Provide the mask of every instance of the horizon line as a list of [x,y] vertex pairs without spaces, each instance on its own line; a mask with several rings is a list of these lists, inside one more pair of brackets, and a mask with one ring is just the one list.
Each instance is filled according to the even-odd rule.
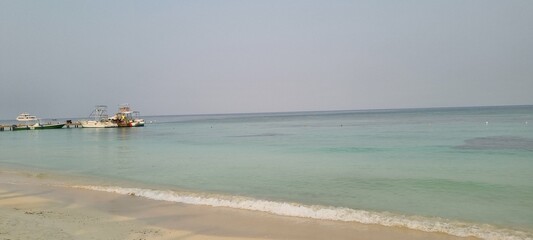
[[[344,109],[322,110],[303,110],[285,111],[273,112],[269,111],[263,112],[239,112],[217,113],[194,113],[176,114],[154,115],[140,115],[146,117],[153,117],[176,116],[210,116],[235,115],[258,114],[275,114],[308,113],[321,113],[334,112],[371,111],[384,111],[407,110],[436,109],[478,108],[503,107],[522,107],[533,106],[533,104],[510,104],[508,105],[482,105],[460,106],[451,106],[429,107],[410,107],[388,108],[373,108],[351,109]],[[56,118],[40,118],[43,119],[49,120],[52,119],[82,119],[88,117],[58,117]],[[0,121],[15,121],[8,119],[0,119]]]

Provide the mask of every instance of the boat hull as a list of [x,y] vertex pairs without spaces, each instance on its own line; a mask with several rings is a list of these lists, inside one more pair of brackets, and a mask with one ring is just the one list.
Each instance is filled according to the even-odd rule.
[[113,128],[118,127],[118,125],[114,123],[110,122],[92,121],[82,121],[81,124],[82,128]]
[[30,127],[28,126],[19,126],[13,125],[12,128],[13,131],[29,130],[30,130]]
[[118,121],[117,123],[118,127],[122,127],[120,128],[127,127],[143,127],[145,123],[142,121],[135,120],[133,121]]
[[37,130],[52,129],[59,129],[63,128],[65,124],[48,124],[44,125],[38,126],[33,129]]
[[144,127],[145,123],[144,125],[144,122],[133,122],[131,125],[131,127]]

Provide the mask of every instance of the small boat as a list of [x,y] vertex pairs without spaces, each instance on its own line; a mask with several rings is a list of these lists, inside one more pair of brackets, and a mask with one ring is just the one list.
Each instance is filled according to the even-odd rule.
[[33,130],[51,129],[61,129],[66,124],[56,123],[57,124],[49,123],[45,124],[37,123],[28,127]]
[[139,117],[140,113],[139,111],[131,111],[131,110],[128,104],[124,104],[119,106],[119,112],[115,114],[116,115],[110,118],[110,119],[120,127],[143,127],[145,123],[144,120]]
[[136,111],[133,112],[134,117],[133,122],[131,124],[132,127],[142,127],[146,124],[145,123],[144,119],[140,118],[139,115],[140,117],[140,112]]
[[27,113],[22,113],[18,116],[17,116],[16,120],[19,121],[27,122],[28,121],[36,121],[38,120],[36,116],[30,115]]
[[93,120],[80,121],[82,127],[85,128],[111,128],[118,127],[118,124],[115,123],[108,119],[107,110],[107,106],[103,105],[97,105],[89,117],[90,118],[95,119]]

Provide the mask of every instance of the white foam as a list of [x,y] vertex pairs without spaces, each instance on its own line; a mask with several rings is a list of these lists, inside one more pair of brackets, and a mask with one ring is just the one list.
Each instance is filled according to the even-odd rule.
[[229,196],[189,193],[164,190],[158,190],[135,188],[127,188],[111,186],[99,186],[83,185],[73,187],[78,188],[129,195],[133,195],[150,199],[197,205],[201,205],[217,207],[225,207],[265,212],[279,215],[317,219],[364,223],[365,224],[376,224],[386,226],[404,227],[427,232],[441,232],[461,237],[477,237],[483,239],[533,240],[533,234],[526,232],[516,230],[500,228],[486,224],[474,224],[462,222],[451,221],[446,219],[399,215],[383,212],[374,212],[344,208],[313,205],[305,205],[294,203],[269,201],[237,196]]

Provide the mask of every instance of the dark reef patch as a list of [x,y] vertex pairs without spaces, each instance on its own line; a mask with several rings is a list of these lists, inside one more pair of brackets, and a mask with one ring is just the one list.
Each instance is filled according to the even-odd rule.
[[461,149],[472,149],[487,150],[508,149],[525,150],[529,151],[533,151],[533,139],[529,138],[520,137],[514,136],[491,136],[489,137],[481,137],[469,139],[465,140],[465,144],[455,147]]

